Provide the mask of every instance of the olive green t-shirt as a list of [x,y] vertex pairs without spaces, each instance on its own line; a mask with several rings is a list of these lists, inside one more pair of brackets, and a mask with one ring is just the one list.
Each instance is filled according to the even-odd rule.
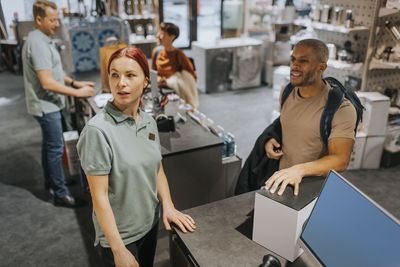
[[[320,132],[320,121],[328,96],[330,87],[326,86],[324,90],[316,96],[309,98],[304,98],[299,95],[299,88],[296,87],[289,96],[281,108],[281,113],[280,117],[282,128],[282,147],[283,155],[280,160],[280,169],[287,168],[297,164],[314,161],[327,155],[328,150],[321,137]],[[354,106],[346,99],[345,99],[333,117],[331,132],[328,140],[335,138],[346,138],[355,139],[354,132],[356,121],[356,112]]]
[[64,84],[64,73],[62,68],[62,64],[60,56],[55,46],[50,38],[38,29],[30,32],[22,50],[23,73],[27,110],[29,114],[36,116],[42,117],[43,114],[59,111],[65,107],[65,96],[43,89],[36,71],[41,70],[50,70],[53,79],[62,84]]
[[[161,161],[161,150],[156,123],[150,115],[141,110],[139,114],[140,118],[138,125],[133,118],[124,114],[109,101],[104,109],[90,120],[81,133],[77,146],[78,153],[82,167],[86,175],[109,175],[108,196],[118,229],[124,244],[129,244],[143,237],[159,221],[159,200],[157,194],[157,177]],[[96,235],[95,246],[99,243],[103,247],[110,247],[99,225],[94,210],[93,219]]]

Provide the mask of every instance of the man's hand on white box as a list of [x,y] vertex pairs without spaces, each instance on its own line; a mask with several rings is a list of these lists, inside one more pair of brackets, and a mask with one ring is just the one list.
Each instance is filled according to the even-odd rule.
[[282,195],[288,184],[294,186],[294,195],[298,195],[299,191],[299,184],[301,183],[303,176],[301,171],[298,167],[298,165],[295,165],[295,166],[277,171],[265,182],[265,188],[266,190],[270,190],[270,193],[275,193],[275,192],[280,184],[280,188],[278,192],[278,195]]

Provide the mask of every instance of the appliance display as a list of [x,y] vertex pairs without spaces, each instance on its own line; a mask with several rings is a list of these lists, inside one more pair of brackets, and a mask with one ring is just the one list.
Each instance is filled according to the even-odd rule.
[[249,46],[239,47],[235,49],[233,59],[232,89],[239,89],[249,87],[255,87],[260,85],[261,80],[262,58],[262,49],[261,45],[259,46]]
[[198,78],[197,81],[197,88],[201,91],[207,93],[220,92],[233,89],[238,89],[259,86],[261,83],[262,57],[262,41],[250,38],[228,38],[209,42],[192,42],[192,56],[197,66],[196,70]]

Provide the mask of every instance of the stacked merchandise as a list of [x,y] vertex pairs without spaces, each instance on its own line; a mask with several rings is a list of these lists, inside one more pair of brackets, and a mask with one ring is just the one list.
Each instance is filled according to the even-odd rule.
[[384,167],[389,167],[400,164],[400,109],[396,107],[391,107],[390,112],[389,119],[387,127],[385,140],[384,144],[384,148],[381,165]]
[[290,68],[291,67],[282,65],[282,66],[277,67],[274,69],[273,80],[273,88],[272,86],[273,94],[273,107],[270,119],[270,123],[272,123],[280,114],[280,102],[279,100],[281,91],[290,81]]
[[386,96],[377,92],[359,92],[358,96],[362,102],[365,108],[362,121],[359,126],[348,169],[375,169],[379,168],[384,144],[386,127],[390,104],[390,99]]

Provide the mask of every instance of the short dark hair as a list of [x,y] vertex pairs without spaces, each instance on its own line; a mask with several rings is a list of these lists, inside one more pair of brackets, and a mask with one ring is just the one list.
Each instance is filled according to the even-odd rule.
[[53,8],[53,9],[57,10],[57,6],[55,3],[45,0],[37,0],[33,5],[33,19],[36,20],[36,17],[39,16],[43,18],[46,17],[46,8],[49,7]]
[[294,46],[301,46],[299,45],[305,46],[312,47],[318,57],[318,58],[320,61],[321,62],[328,62],[329,52],[328,48],[325,43],[317,39],[305,39],[300,41]]
[[172,23],[165,22],[161,22],[163,23],[160,23],[160,29],[165,32],[169,35],[173,35],[175,36],[174,40],[178,38],[179,36],[180,30],[179,32],[179,27]]

